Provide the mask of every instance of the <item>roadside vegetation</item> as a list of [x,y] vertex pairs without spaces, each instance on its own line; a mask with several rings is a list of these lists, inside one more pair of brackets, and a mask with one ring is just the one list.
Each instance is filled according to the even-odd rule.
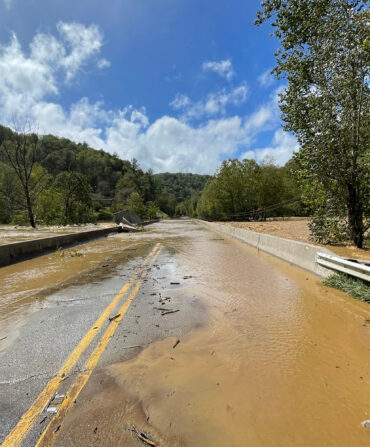
[[270,20],[281,45],[276,53],[276,66],[272,71],[278,79],[285,79],[286,84],[280,95],[280,105],[285,130],[295,134],[300,148],[284,166],[277,166],[273,159],[267,159],[259,164],[252,160],[224,160],[214,176],[144,172],[135,160],[122,160],[117,155],[94,149],[83,143],[77,143],[50,135],[40,136],[26,128],[16,132],[0,125],[0,223],[27,224],[66,224],[111,220],[114,212],[127,207],[143,218],[154,218],[160,213],[169,217],[182,215],[214,220],[259,220],[279,216],[310,216],[310,228],[313,239],[321,244],[340,244],[350,241],[358,248],[366,248],[370,222],[370,47],[369,32],[370,14],[367,2],[356,0],[281,0],[265,0],[257,15],[256,26]]
[[257,15],[256,26],[271,20],[275,35],[281,44],[276,53],[276,65],[272,72],[278,79],[284,79],[286,84],[280,95],[279,103],[285,130],[294,133],[301,148],[284,167],[277,167],[272,160],[266,160],[259,165],[251,160],[226,160],[205,187],[197,203],[196,214],[203,218],[217,220],[262,220],[267,217],[282,216],[310,216],[309,226],[313,241],[324,244],[341,244],[350,242],[359,248],[367,248],[370,223],[370,53],[369,26],[370,13],[368,2],[353,0],[325,0],[321,1],[305,0],[265,0]]
[[360,300],[366,302],[370,303],[370,285],[369,283],[342,273],[337,273],[332,275],[323,281],[324,285],[332,287],[341,290],[355,298]]
[[150,170],[144,173],[136,160],[128,161],[106,152],[89,147],[86,143],[75,143],[67,139],[49,135],[39,136],[29,128],[24,128],[17,132],[0,125],[0,223],[11,223],[15,225],[30,225],[34,227],[38,224],[55,225],[63,225],[112,220],[114,212],[128,207],[142,218],[155,218],[160,211],[165,215],[174,216],[182,210],[181,203],[200,193],[209,177],[193,174],[153,174]]
[[257,15],[256,24],[260,25],[271,19],[275,35],[281,44],[276,53],[276,65],[272,72],[280,79],[285,79],[288,84],[280,96],[280,106],[286,131],[290,131],[296,136],[301,148],[294,158],[297,164],[296,174],[301,188],[302,200],[311,210],[312,218],[310,228],[318,242],[326,243],[349,239],[359,248],[363,247],[366,233],[369,227],[370,205],[370,77],[369,2],[359,0],[265,0]]
[[291,161],[281,168],[271,159],[266,159],[259,165],[253,160],[246,160],[231,159],[224,161],[218,171],[207,183],[197,203],[196,213],[199,217],[212,220],[252,220],[278,216],[305,216],[306,210],[302,205],[299,188],[293,174],[295,163]]

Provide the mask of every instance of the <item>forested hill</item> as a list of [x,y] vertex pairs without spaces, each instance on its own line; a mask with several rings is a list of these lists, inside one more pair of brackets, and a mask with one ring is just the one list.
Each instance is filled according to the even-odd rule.
[[112,218],[112,213],[124,207],[129,207],[143,217],[155,217],[160,210],[171,216],[175,215],[178,205],[201,191],[208,177],[189,174],[153,174],[151,170],[144,172],[136,160],[129,161],[121,159],[118,155],[95,149],[84,143],[76,143],[68,139],[48,135],[40,136],[26,132],[17,133],[6,127],[0,125],[0,223],[33,223],[58,224],[75,223]]
[[179,202],[183,202],[191,198],[193,195],[202,191],[206,183],[212,176],[206,175],[201,175],[189,173],[169,173],[161,173],[154,176],[160,189],[174,195],[178,203]]

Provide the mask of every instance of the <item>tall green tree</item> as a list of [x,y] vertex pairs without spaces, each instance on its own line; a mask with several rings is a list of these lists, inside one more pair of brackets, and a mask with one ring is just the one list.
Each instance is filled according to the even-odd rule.
[[34,207],[38,196],[46,186],[47,182],[45,181],[49,173],[39,165],[41,155],[39,145],[39,138],[37,134],[24,130],[18,133],[14,132],[7,128],[0,126],[0,161],[2,161],[7,165],[15,179],[14,190],[3,189],[2,194],[6,196],[11,201],[17,203],[19,208],[27,211],[30,224],[32,227],[36,227],[36,223],[34,213]]
[[91,221],[92,207],[91,193],[92,189],[83,174],[76,172],[61,172],[56,178],[51,189],[57,196],[61,198],[61,210],[62,221],[64,224],[71,223],[83,223]]
[[286,130],[295,133],[301,148],[297,157],[299,171],[298,176],[303,189],[304,198],[313,211],[312,229],[315,235],[325,239],[324,229],[334,228],[330,221],[345,229],[357,247],[362,247],[370,213],[370,172],[369,168],[370,114],[369,64],[370,58],[369,26],[370,20],[368,0],[264,0],[256,20],[257,26],[273,17],[272,25],[275,29],[275,36],[280,40],[281,46],[276,53],[277,64],[274,71],[278,78],[285,77],[289,85],[280,96],[280,106]]

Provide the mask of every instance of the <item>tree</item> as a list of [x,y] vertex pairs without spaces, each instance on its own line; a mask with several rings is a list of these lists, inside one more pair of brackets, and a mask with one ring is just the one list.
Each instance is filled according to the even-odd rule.
[[[31,227],[35,227],[36,225],[33,209],[38,196],[46,186],[47,182],[45,181],[48,175],[47,171],[42,168],[38,163],[40,160],[39,139],[37,134],[24,130],[20,133],[12,132],[8,128],[0,127],[0,158],[10,168],[16,179],[16,190],[2,190],[3,195],[8,193],[8,198],[12,201],[17,203],[20,208],[26,209]],[[19,195],[14,193],[19,191]]]
[[156,202],[160,210],[171,217],[175,215],[177,200],[176,202],[176,197],[172,194],[165,191],[163,191],[158,194]]
[[132,192],[127,202],[127,204],[130,210],[137,214],[139,217],[144,218],[146,217],[147,211],[144,203],[143,200],[140,195],[136,192]]
[[299,168],[298,177],[303,190],[303,198],[313,211],[312,228],[314,235],[324,237],[322,228],[334,228],[332,224],[345,229],[356,246],[362,248],[370,212],[370,172],[369,168],[370,112],[369,64],[370,54],[368,1],[350,0],[265,0],[255,22],[259,25],[274,16],[275,36],[280,40],[281,46],[276,54],[277,65],[273,71],[278,78],[285,77],[289,84],[280,97],[280,106],[286,130],[295,133],[301,148],[296,158]]
[[61,198],[61,209],[62,223],[84,223],[92,220],[93,214],[91,195],[92,189],[83,175],[77,172],[61,172],[56,178],[52,187],[52,191],[56,196]]

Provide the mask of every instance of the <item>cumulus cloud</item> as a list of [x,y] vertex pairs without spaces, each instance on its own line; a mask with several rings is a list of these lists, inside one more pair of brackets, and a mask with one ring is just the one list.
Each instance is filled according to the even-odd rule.
[[[278,127],[278,114],[275,93],[268,102],[246,117],[234,116],[207,120],[199,125],[195,126],[181,119],[165,115],[151,123],[144,108],[139,110],[130,106],[120,110],[106,110],[102,102],[91,104],[86,97],[71,106],[70,111],[64,111],[60,105],[52,103],[38,103],[32,109],[33,119],[40,124],[40,131],[44,133],[48,132],[81,142],[85,141],[93,147],[117,153],[123,158],[128,159],[137,158],[144,169],[152,168],[156,172],[166,171],[175,172],[214,173],[223,157],[233,157],[244,148],[251,147],[257,134],[262,131]],[[277,135],[274,148],[279,148],[272,155],[283,152],[285,141],[279,140]],[[250,158],[260,157],[261,149],[259,149],[256,156],[252,150],[246,154]]]
[[267,157],[271,157],[280,165],[285,164],[292,156],[293,152],[298,151],[299,146],[295,137],[285,132],[281,128],[275,131],[272,143],[270,146],[253,150],[254,151],[250,150],[243,153],[240,158],[242,159],[246,158],[250,159],[254,159],[258,162],[260,162]]
[[[86,26],[76,23],[69,23],[59,22],[57,26],[58,38],[50,34],[37,33],[31,41],[28,52],[23,50],[16,35],[12,35],[9,44],[0,46],[0,92],[1,98],[0,111],[3,116],[16,113],[21,115],[31,108],[35,101],[40,101],[48,95],[58,95],[59,89],[60,77],[66,82],[70,82],[84,65],[99,54],[102,45],[103,35],[96,25]],[[103,60],[97,61],[98,67],[107,66],[108,61]]]
[[214,116],[221,114],[222,115],[226,113],[226,106],[231,105],[238,106],[242,104],[246,101],[248,90],[246,83],[243,83],[237,87],[228,89],[224,89],[211,93],[203,100],[192,102],[188,96],[181,94],[176,95],[175,99],[169,104],[176,110],[180,110],[182,113],[182,119],[188,120],[191,119],[197,119]]
[[221,76],[229,81],[235,76],[235,73],[230,59],[224,59],[226,60],[216,61],[205,61],[202,65],[202,70],[205,72],[214,72]]
[[72,79],[80,68],[82,66],[94,55],[100,52],[103,39],[102,33],[97,25],[91,25],[88,27],[78,23],[71,23],[59,22],[57,25],[57,29],[61,37],[65,42],[70,51],[60,60],[60,64],[65,69],[67,81],[68,80]]
[[34,120],[39,123],[40,133],[49,133],[66,137],[79,142],[85,141],[93,147],[103,149],[112,153],[116,152],[123,158],[128,159],[137,158],[144,169],[151,168],[155,171],[213,173],[217,167],[222,156],[232,156],[239,147],[246,145],[251,141],[244,128],[244,120],[238,116],[215,120],[210,120],[199,126],[195,127],[177,118],[165,115],[150,124],[145,109],[138,110],[130,107],[115,111],[105,109],[102,103],[91,104],[85,97],[66,111],[58,104],[54,103],[40,102],[34,105],[31,111]]
[[[15,113],[20,120],[29,120],[36,123],[41,134],[50,133],[68,138],[77,142],[86,142],[95,148],[117,153],[124,159],[137,158],[144,169],[152,168],[156,172],[164,171],[177,172],[213,173],[223,158],[233,157],[251,147],[260,131],[275,129],[278,125],[277,90],[268,101],[248,116],[225,116],[226,109],[229,105],[236,106],[242,104],[246,99],[249,87],[245,84],[213,92],[201,101],[193,102],[185,95],[177,95],[171,106],[182,113],[181,117],[163,116],[151,122],[144,108],[139,109],[128,106],[118,110],[107,108],[103,102],[91,103],[88,98],[82,98],[67,109],[62,107],[56,100],[63,85],[69,85],[83,66],[91,61],[102,69],[110,63],[101,57],[102,32],[95,26],[86,27],[82,25],[59,23],[57,36],[40,33],[36,34],[30,43],[28,52],[24,52],[15,34],[7,45],[0,47],[0,113],[2,124],[11,125]],[[277,133],[271,148],[258,149],[256,153],[251,151],[250,156],[258,157],[273,150],[283,159],[290,151],[285,148],[290,141]],[[190,118],[204,118],[196,124],[191,123]]]

